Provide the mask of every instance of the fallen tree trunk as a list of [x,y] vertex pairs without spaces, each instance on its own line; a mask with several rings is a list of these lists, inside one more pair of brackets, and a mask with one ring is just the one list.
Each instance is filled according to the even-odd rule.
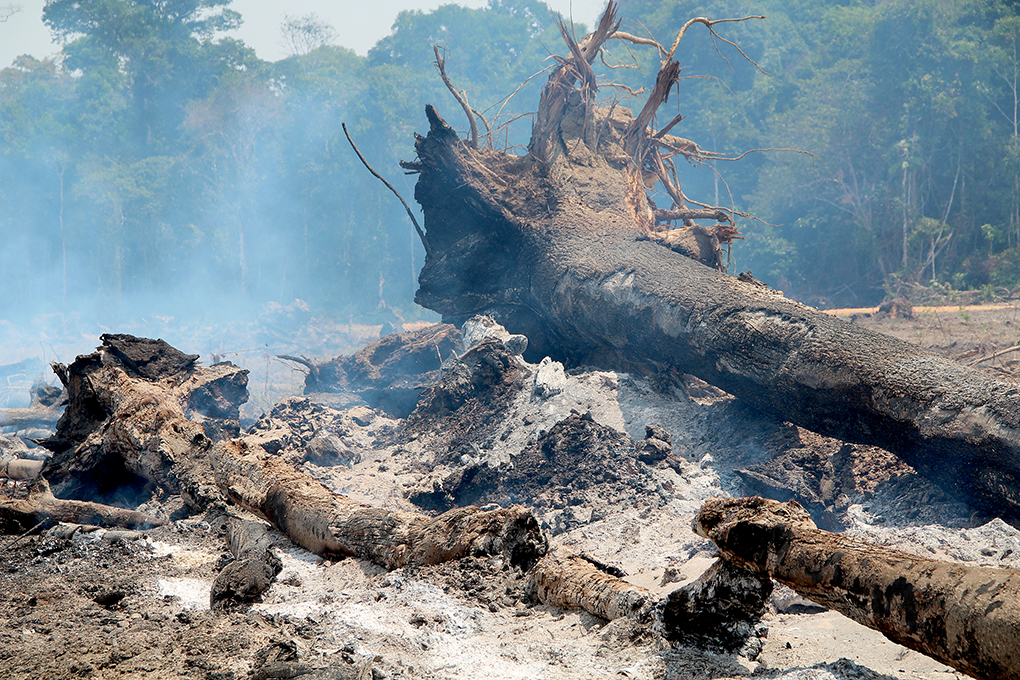
[[611,572],[603,565],[583,556],[560,549],[550,552],[537,563],[529,575],[529,589],[542,603],[563,608],[582,609],[607,620],[625,617],[634,618],[645,623],[650,622],[656,601],[651,592],[644,588],[631,584],[619,577],[623,574]]
[[573,88],[573,80],[590,71],[601,41],[616,35],[601,26],[555,68],[543,93],[529,155],[519,157],[465,144],[431,106],[425,108],[431,130],[416,141],[417,160],[403,166],[420,174],[414,193],[424,212],[429,248],[415,300],[454,324],[481,312],[530,339],[529,361],[548,355],[567,362],[650,372],[675,370],[696,375],[774,416],[828,436],[885,447],[944,488],[985,512],[1020,522],[1020,385],[1005,383],[916,346],[856,326],[685,257],[669,247],[671,233],[657,226],[644,180],[656,174],[680,203],[683,195],[660,171],[662,158],[652,150],[659,135],[646,125],[648,104],[637,119],[621,107],[601,108],[593,102],[594,75]]
[[880,632],[893,641],[927,655],[975,677],[990,680],[1020,677],[1020,571],[966,566],[927,559],[817,529],[802,506],[793,501],[785,503],[755,497],[738,499],[711,499],[705,502],[695,521],[696,532],[714,541],[727,560],[788,585],[801,595]]
[[[546,542],[532,514],[521,506],[485,511],[472,506],[454,509],[436,517],[368,507],[327,489],[324,485],[243,438],[213,442],[200,425],[188,418],[197,395],[208,394],[210,383],[225,381],[232,385],[244,379],[246,372],[226,363],[206,368],[194,366],[194,359],[168,362],[166,372],[153,372],[157,361],[142,361],[140,349],[190,359],[167,345],[143,339],[124,340],[125,336],[105,336],[99,352],[78,358],[72,365],[55,367],[69,394],[68,408],[49,444],[58,451],[42,473],[62,481],[60,487],[70,492],[89,493],[89,483],[112,470],[125,470],[182,497],[197,510],[230,500],[265,517],[299,546],[324,556],[357,556],[391,568],[414,564],[432,564],[473,554],[506,554],[513,563],[528,567],[546,551]],[[119,358],[127,351],[149,369],[141,373]],[[232,410],[220,403],[219,413]]]
[[392,569],[412,565],[434,564],[471,555],[507,554],[512,564],[528,568],[546,551],[546,543],[531,512],[519,505],[487,511],[471,506],[455,508],[435,517],[371,507],[334,493],[315,479],[268,454],[254,450],[241,439],[217,447],[210,453],[217,481],[231,499],[243,507],[263,515],[297,544],[317,554],[337,557],[356,556]]
[[163,521],[141,512],[85,501],[59,499],[53,496],[47,483],[41,479],[34,482],[28,498],[0,501],[0,533],[10,534],[26,532],[37,528],[41,530],[62,523],[95,525],[105,527],[115,526],[136,529],[144,529],[163,525]]

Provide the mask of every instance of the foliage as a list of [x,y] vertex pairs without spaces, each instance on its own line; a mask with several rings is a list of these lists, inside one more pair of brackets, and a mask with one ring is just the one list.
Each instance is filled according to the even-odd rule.
[[[141,292],[170,312],[216,303],[217,314],[299,297],[341,319],[420,315],[411,302],[423,253],[400,205],[360,166],[339,129],[344,121],[367,158],[410,200],[414,181],[396,172],[398,160],[410,160],[414,132],[424,126],[423,105],[431,102],[456,127],[467,128],[462,111],[436,74],[432,45],[440,45],[451,79],[495,131],[486,139],[497,147],[522,149],[550,57],[564,48],[552,16],[539,0],[491,0],[483,10],[446,5],[430,12],[401,12],[390,34],[363,57],[335,44],[335,30],[313,16],[288,19],[281,32],[292,44],[292,56],[275,63],[261,62],[247,45],[223,35],[241,22],[226,0],[48,0],[44,19],[65,44],[59,60],[20,59],[0,72],[0,253],[11,266],[0,267],[0,317],[26,303],[58,309],[80,308],[84,299],[112,309]],[[718,167],[678,167],[686,194],[711,204],[731,206],[761,217],[740,224],[747,239],[734,249],[735,266],[808,301],[831,303],[872,303],[897,281],[970,287],[1020,285],[1020,10],[1005,0],[763,0],[758,4],[769,19],[716,26],[762,69],[697,25],[691,28],[677,53],[683,79],[659,116],[685,116],[673,132],[722,153],[797,147],[811,155],[768,150]],[[680,25],[692,16],[732,17],[733,4],[719,0],[622,1],[624,30],[670,43]],[[614,41],[604,63],[632,68],[600,66],[604,102],[633,103],[626,91],[652,86],[659,61],[653,50]]]

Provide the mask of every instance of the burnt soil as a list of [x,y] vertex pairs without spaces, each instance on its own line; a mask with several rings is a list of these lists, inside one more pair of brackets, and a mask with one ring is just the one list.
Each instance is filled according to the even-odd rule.
[[[820,524],[874,542],[940,559],[1016,568],[1020,565],[1020,532],[1000,520],[976,515],[883,450],[828,439],[785,423],[764,420],[728,396],[687,375],[647,379],[610,371],[565,370],[553,362],[528,364],[495,341],[445,354],[426,379],[394,371],[385,380],[427,381],[415,410],[404,418],[363,404],[349,408],[326,395],[302,395],[297,383],[289,400],[248,423],[275,451],[342,494],[379,507],[435,513],[457,504],[523,503],[532,508],[554,546],[569,547],[622,570],[628,579],[662,595],[691,581],[713,562],[714,547],[691,531],[689,522],[705,497],[754,493],[800,500]],[[216,514],[188,516],[179,499],[149,488],[140,508],[169,521],[161,527],[109,541],[102,530],[80,530],[68,539],[50,535],[0,536],[0,678],[158,678],[351,677],[356,667],[374,678],[726,678],[749,677],[832,680],[955,677],[949,669],[777,588],[765,619],[769,631],[756,658],[672,645],[630,621],[606,622],[585,613],[538,605],[529,598],[521,570],[496,559],[471,558],[435,567],[389,572],[361,560],[325,561],[272,534],[284,568],[262,599],[246,611],[210,612],[209,588],[227,553],[221,518]],[[1017,307],[992,310],[915,311],[912,320],[858,316],[855,321],[973,363],[1017,342]],[[1016,379],[1020,352],[985,361],[979,367],[1005,379]],[[23,484],[4,481],[2,495],[24,495]]]

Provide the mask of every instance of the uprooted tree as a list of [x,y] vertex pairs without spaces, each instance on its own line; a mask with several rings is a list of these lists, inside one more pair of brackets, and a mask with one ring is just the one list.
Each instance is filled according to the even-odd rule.
[[[695,142],[668,134],[678,118],[655,130],[653,118],[679,76],[675,53],[688,29],[701,23],[711,32],[719,22],[697,17],[682,27],[670,48],[620,32],[611,2],[594,32],[577,43],[564,27],[569,54],[560,58],[543,89],[528,154],[519,157],[465,143],[431,106],[426,108],[430,134],[416,137],[417,159],[402,166],[420,175],[414,193],[425,214],[427,255],[416,300],[455,324],[477,313],[491,314],[512,332],[524,333],[530,339],[529,359],[549,355],[567,362],[651,372],[676,370],[699,377],[784,420],[847,441],[875,444],[895,453],[944,488],[983,511],[1015,522],[1020,520],[1020,389],[917,347],[859,327],[790,300],[746,276],[733,277],[721,270],[720,245],[736,237],[731,211],[695,202],[686,196],[668,162],[677,155],[701,162],[708,156]],[[622,106],[596,104],[597,81],[591,65],[608,40],[645,43],[660,51],[662,65],[653,91],[636,116]],[[647,191],[657,181],[672,201],[670,209],[657,210]]]
[[[619,32],[611,2],[594,34],[578,43],[564,30],[570,53],[555,68],[543,93],[529,153],[519,158],[464,143],[430,106],[430,135],[417,139],[417,198],[426,212],[428,253],[417,300],[455,322],[484,310],[529,336],[533,353],[642,371],[677,370],[693,373],[782,418],[843,439],[881,444],[978,507],[1020,520],[1020,472],[1017,465],[1020,390],[913,347],[826,316],[721,271],[721,245],[737,236],[730,211],[691,202],[668,166],[671,154],[705,158],[697,144],[668,134],[676,119],[656,132],[649,126],[678,76],[673,56],[690,26],[720,23],[696,18],[682,28],[670,49],[657,46],[664,58],[654,92],[637,117],[620,107],[598,107],[592,62],[608,39],[648,42]],[[296,543],[319,554],[367,558],[388,568],[445,561],[472,554],[503,554],[530,571],[535,596],[554,605],[583,607],[601,616],[658,620],[666,637],[678,639],[718,628],[731,649],[751,633],[771,588],[766,575],[795,585],[803,574],[780,563],[765,540],[753,556],[732,547],[751,525],[773,538],[785,532],[797,540],[776,545],[806,552],[799,564],[858,569],[854,556],[836,565],[830,541],[802,522],[714,521],[708,505],[699,525],[730,560],[660,603],[586,557],[550,552],[533,516],[521,505],[485,511],[468,505],[433,517],[364,506],[334,492],[264,448],[254,436],[238,436],[237,407],[245,396],[246,373],[227,363],[205,368],[164,343],[108,334],[98,352],[56,368],[70,403],[47,445],[56,453],[43,472],[61,497],[142,479],[179,495],[195,510],[235,503],[269,520]],[[261,525],[234,522],[228,535],[236,566],[218,578],[213,602],[245,600],[269,584],[277,568]],[[23,505],[3,509],[18,527],[70,517],[135,524],[149,519],[58,501],[42,486]],[[1016,668],[995,655],[1015,648],[1016,617],[1009,608],[1009,637],[964,625],[963,634],[986,636],[994,650],[976,671],[966,661],[972,647],[925,639],[917,647],[972,672]],[[837,608],[861,593],[838,591],[841,580],[824,575],[800,589]],[[957,573],[948,573],[930,589],[917,588],[932,621],[946,619],[942,587]],[[646,192],[653,182],[662,183],[673,205],[657,211]],[[916,573],[909,556],[865,549]],[[875,573],[874,584],[906,593],[900,582],[887,583],[892,567]],[[896,618],[876,622],[895,635],[905,627]],[[1000,574],[1004,593],[1015,591],[1013,574]],[[989,576],[972,570],[968,582]]]

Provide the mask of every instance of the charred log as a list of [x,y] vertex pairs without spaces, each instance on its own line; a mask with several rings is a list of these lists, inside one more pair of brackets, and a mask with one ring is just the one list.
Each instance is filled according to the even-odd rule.
[[265,524],[232,518],[227,525],[226,536],[230,550],[234,557],[220,572],[213,583],[210,594],[210,605],[212,609],[227,610],[236,609],[257,600],[269,587],[282,568],[281,560],[271,551],[271,539]]
[[666,639],[683,644],[732,651],[744,650],[747,656],[754,659],[761,648],[760,638],[763,626],[760,622],[772,591],[772,582],[759,574],[720,560],[692,583],[670,593],[662,604],[660,614],[660,631]]
[[391,569],[411,565],[433,564],[470,555],[507,554],[513,564],[528,567],[546,551],[546,544],[531,513],[519,505],[485,512],[473,506],[454,509],[436,517],[369,507],[333,492],[317,481],[275,458],[247,447],[244,441],[235,441],[216,448],[211,454],[218,482],[239,505],[263,515],[297,544],[317,554],[335,557],[354,556],[370,560]]
[[309,371],[305,381],[305,393],[339,392],[356,394],[368,404],[398,417],[405,417],[414,409],[421,391],[438,377],[441,365],[458,351],[461,337],[457,328],[448,324],[435,324],[419,330],[387,335],[373,342],[352,355],[336,357],[326,362],[317,363],[303,358],[286,356],[280,357],[304,365]]
[[61,388],[44,384],[33,386],[30,391],[31,402],[28,408],[18,408],[0,409],[0,427],[7,427],[22,430],[37,428],[49,429],[53,428],[59,419],[62,412],[64,393]]
[[[437,517],[389,511],[362,505],[329,490],[324,485],[243,438],[217,442],[204,435],[203,427],[186,416],[189,395],[209,378],[240,369],[223,363],[209,368],[195,368],[155,381],[129,376],[114,353],[106,351],[106,344],[95,354],[80,358],[61,372],[71,400],[57,436],[63,450],[43,471],[62,480],[65,488],[83,490],[83,478],[93,478],[108,466],[118,466],[172,493],[179,494],[196,510],[229,500],[264,516],[297,544],[320,555],[361,557],[391,568],[414,564],[432,564],[469,555],[506,554],[513,563],[527,568],[546,552],[546,542],[532,514],[521,506],[485,511],[475,507],[457,508]],[[87,424],[73,415],[84,413],[94,416]],[[87,432],[77,443],[68,433]]]
[[627,582],[622,573],[585,556],[560,549],[549,553],[538,562],[529,576],[529,588],[534,597],[546,604],[563,608],[582,609],[607,620],[626,617],[651,626],[669,641],[729,652],[745,650],[752,659],[761,649],[759,634],[763,628],[760,623],[772,590],[771,580],[737,566],[719,560],[696,580],[660,599],[646,589]]
[[602,618],[610,620],[627,616],[644,623],[651,623],[656,599],[648,589],[628,583],[617,574],[608,572],[603,565],[561,549],[549,553],[536,564],[529,577],[529,588],[535,597],[544,603],[562,608],[583,609]]
[[644,158],[628,154],[633,135],[654,135],[650,129],[632,123],[620,131],[621,108],[601,109],[589,99],[590,82],[570,90],[577,74],[585,74],[597,36],[566,57],[544,90],[530,155],[519,157],[467,146],[430,106],[425,109],[431,131],[416,141],[418,181],[415,196],[423,208],[431,249],[420,277],[416,300],[456,324],[477,313],[489,313],[513,332],[525,333],[531,342],[526,358],[535,362],[547,354],[572,365],[587,364],[653,373],[666,367],[697,376],[776,417],[842,440],[878,445],[893,452],[942,487],[985,512],[1020,522],[1020,387],[997,380],[918,347],[850,324],[704,265],[663,246],[646,190]]
[[54,497],[46,481],[40,479],[34,482],[28,498],[0,501],[0,533],[12,534],[25,532],[37,527],[41,530],[63,523],[123,527],[134,529],[142,529],[160,526],[165,522],[144,513],[87,501],[65,500]]
[[744,569],[776,579],[809,599],[883,633],[888,638],[975,677],[990,680],[1020,675],[1020,570],[971,567],[927,559],[817,529],[806,512],[797,502],[783,503],[755,497],[739,499],[711,499],[706,501],[695,521],[696,532],[714,541],[724,558]]
[[[53,365],[67,392],[69,403],[53,437],[42,443],[55,452],[42,471],[60,498],[83,498],[115,494],[126,486],[140,492],[147,482],[182,496],[193,509],[202,509],[223,498],[213,479],[206,457],[213,443],[198,420],[221,431],[223,419],[209,418],[192,408],[195,401],[206,403],[209,394],[222,394],[216,384],[245,385],[248,373],[227,362],[210,367],[195,367],[193,358],[156,341],[140,341],[140,348],[132,348],[127,336],[105,336],[97,353],[79,357],[69,366]],[[231,409],[220,405],[217,414],[230,413]]]

